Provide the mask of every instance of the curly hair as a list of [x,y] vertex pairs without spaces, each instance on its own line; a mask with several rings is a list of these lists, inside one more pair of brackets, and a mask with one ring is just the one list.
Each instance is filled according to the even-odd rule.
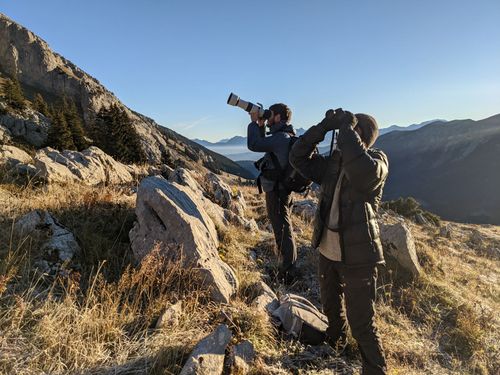
[[281,103],[276,103],[269,107],[270,110],[275,114],[280,114],[281,116],[281,120],[286,122],[287,123],[291,122],[290,121],[292,116],[292,112],[290,108],[285,104]]

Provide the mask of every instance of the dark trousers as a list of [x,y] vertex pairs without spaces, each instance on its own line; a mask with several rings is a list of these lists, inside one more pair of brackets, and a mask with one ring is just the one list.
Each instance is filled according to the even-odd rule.
[[293,235],[293,230],[291,220],[291,206],[292,202],[291,198],[291,194],[283,190],[274,190],[276,191],[266,192],[266,204],[268,216],[271,222],[277,246],[282,258],[281,271],[286,271],[292,267],[295,263],[297,258],[297,254],[296,247]]
[[320,254],[319,265],[320,291],[324,313],[328,317],[329,325],[327,332],[331,343],[335,343],[338,339],[345,340],[348,321],[353,337],[357,342],[361,353],[363,365],[362,375],[372,375],[386,374],[386,361],[380,338],[377,332],[374,318],[375,312],[375,303],[377,272],[376,266],[346,267],[343,263],[332,261]]

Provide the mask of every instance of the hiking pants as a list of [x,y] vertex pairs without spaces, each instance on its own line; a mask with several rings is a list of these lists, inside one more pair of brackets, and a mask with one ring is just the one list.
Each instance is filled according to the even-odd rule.
[[266,205],[268,216],[271,222],[278,250],[282,258],[281,270],[286,271],[292,267],[295,263],[297,258],[297,252],[293,234],[293,230],[291,220],[291,207],[292,203],[291,194],[282,189],[266,192]]
[[376,266],[347,267],[343,263],[332,261],[320,254],[319,265],[319,275],[321,298],[324,312],[329,322],[327,333],[330,343],[334,344],[338,339],[345,340],[347,329],[347,321],[351,329],[352,335],[357,342],[361,353],[363,366],[362,375],[373,375],[386,374],[386,361],[380,338],[377,332],[374,318],[375,312],[375,305],[377,270]]

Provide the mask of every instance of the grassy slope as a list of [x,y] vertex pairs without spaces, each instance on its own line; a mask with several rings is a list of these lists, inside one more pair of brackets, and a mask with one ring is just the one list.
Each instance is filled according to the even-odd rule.
[[[272,236],[266,232],[252,237],[237,227],[219,228],[221,257],[235,268],[241,283],[237,297],[228,307],[203,303],[203,291],[195,288],[190,282],[189,272],[164,264],[162,259],[154,256],[139,269],[131,269],[127,234],[133,222],[134,198],[127,188],[108,187],[92,188],[74,185],[68,188],[54,186],[47,189],[21,188],[2,183],[0,190],[0,373],[128,373],[176,374],[195,343],[221,321],[229,324],[235,334],[234,342],[247,337],[254,343],[260,355],[254,373],[288,373],[299,370],[303,373],[327,373],[336,367],[348,374],[359,368],[359,358],[355,353],[338,359],[326,347],[308,348],[277,336],[267,317],[248,306],[255,294],[255,283],[263,276],[276,291],[285,292],[285,288],[267,275],[275,268]],[[484,227],[453,224],[454,237],[447,239],[440,237],[436,228],[412,225],[418,253],[427,274],[422,280],[406,287],[391,281],[388,273],[382,277],[378,305],[380,329],[387,352],[392,374],[494,373],[498,368],[499,319],[493,313],[499,309],[498,262],[489,255],[490,246],[499,246],[500,228],[492,226]],[[68,280],[51,283],[44,276],[34,274],[29,265],[36,260],[38,249],[36,240],[11,237],[12,220],[34,208],[47,209],[75,233],[82,247],[81,270]],[[317,254],[307,246],[311,226],[298,217],[293,217],[297,229],[300,257],[305,276],[289,290],[308,296],[314,303],[319,304],[315,272]],[[177,323],[156,331],[152,328],[163,307],[183,299],[183,312]],[[262,199],[253,188],[241,187],[247,199],[249,216],[254,217],[263,228],[267,225]],[[486,235],[484,244],[472,244],[472,228]],[[249,250],[255,251],[256,263],[249,256]],[[38,293],[51,298],[37,298]]]

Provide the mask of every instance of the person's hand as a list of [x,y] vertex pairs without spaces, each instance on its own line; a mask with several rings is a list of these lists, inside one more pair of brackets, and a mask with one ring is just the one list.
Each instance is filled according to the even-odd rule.
[[265,119],[260,118],[258,112],[252,112],[251,111],[250,116],[252,122],[256,122],[260,128],[261,127],[264,126],[265,123]]
[[339,108],[335,110],[330,109],[326,112],[325,117],[320,124],[326,132],[327,131],[339,129],[343,125],[350,124],[353,128],[357,122],[356,117],[350,111],[345,111],[341,108]]

